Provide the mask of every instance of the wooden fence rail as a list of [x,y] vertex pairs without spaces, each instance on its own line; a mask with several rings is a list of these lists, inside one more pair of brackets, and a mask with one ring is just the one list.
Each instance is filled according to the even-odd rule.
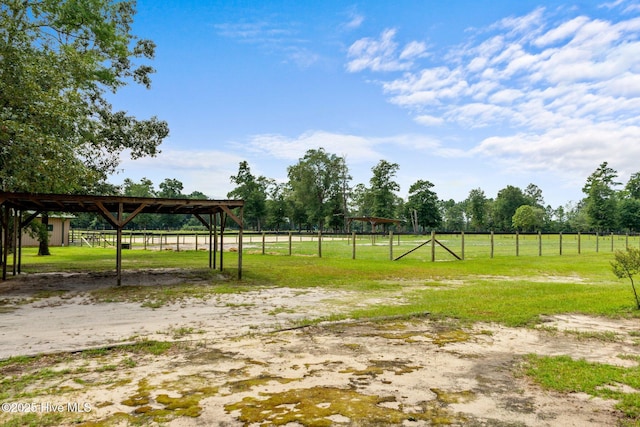
[[[407,257],[418,257],[425,260],[465,259],[508,256],[536,256],[608,252],[631,247],[640,247],[640,236],[636,234],[562,233],[551,234],[535,233],[457,233],[433,232],[429,235],[397,234],[351,234],[282,232],[278,233],[245,233],[243,239],[244,252],[266,255],[294,255],[363,258],[398,260]],[[208,250],[210,245],[217,244],[217,249],[224,251],[238,251],[238,235],[232,232],[224,234],[224,238],[209,243],[209,234],[204,232],[185,232],[129,231],[124,230],[122,241],[123,249],[172,250]],[[73,245],[99,247],[113,247],[116,243],[115,231],[107,230],[100,231],[70,230],[68,242]],[[382,249],[388,246],[388,252]],[[400,255],[394,257],[394,251]]]

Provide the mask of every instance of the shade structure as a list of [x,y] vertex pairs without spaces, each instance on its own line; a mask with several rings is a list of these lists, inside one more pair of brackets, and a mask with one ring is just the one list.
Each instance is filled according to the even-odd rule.
[[[242,277],[242,241],[244,200],[183,199],[80,195],[23,193],[0,192],[0,201],[2,229],[2,280],[6,280],[9,248],[14,246],[13,274],[16,275],[16,252],[21,252],[18,240],[22,229],[41,213],[48,212],[80,213],[85,212],[99,214],[115,228],[117,234],[116,255],[117,285],[121,285],[122,245],[122,230],[131,220],[141,213],[168,214],[193,214],[212,233],[216,232],[217,218],[220,216],[221,232],[228,217],[239,226],[238,271],[238,278]],[[210,268],[215,257],[212,253],[215,246],[210,245]],[[222,270],[222,250],[220,256],[220,267]],[[25,212],[30,213],[26,218],[22,218]],[[13,220],[13,232],[10,224]]]

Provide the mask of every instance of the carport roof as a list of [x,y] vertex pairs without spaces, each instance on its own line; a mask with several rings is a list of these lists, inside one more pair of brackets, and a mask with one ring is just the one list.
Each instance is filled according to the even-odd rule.
[[191,214],[213,214],[244,206],[244,200],[214,200],[155,198],[108,196],[19,193],[0,192],[0,204],[16,209],[24,211],[30,210],[35,211],[64,212],[71,213],[88,212],[97,213],[103,215],[107,212],[118,212],[122,205],[122,213],[134,213]]

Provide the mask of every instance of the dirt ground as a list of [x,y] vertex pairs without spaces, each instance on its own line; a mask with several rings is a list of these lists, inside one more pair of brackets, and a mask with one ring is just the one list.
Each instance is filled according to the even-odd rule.
[[[151,309],[137,302],[95,302],[90,292],[111,287],[116,282],[111,274],[41,274],[20,276],[0,283],[0,361],[14,356],[65,353],[70,357],[52,357],[49,367],[64,374],[35,380],[28,391],[3,402],[0,424],[25,415],[25,407],[40,416],[59,410],[58,424],[112,425],[225,426],[281,425],[292,426],[352,425],[576,426],[616,426],[621,416],[614,408],[615,402],[576,393],[562,394],[543,390],[519,373],[524,355],[566,355],[595,362],[626,366],[637,362],[619,355],[640,355],[637,321],[600,319],[577,315],[548,317],[540,328],[513,328],[481,323],[465,329],[453,322],[431,319],[428,314],[414,318],[364,322],[327,322],[309,327],[296,327],[297,322],[380,302],[380,295],[367,299],[353,293],[322,289],[259,288],[253,291],[190,299]],[[123,286],[175,285],[190,279],[180,270],[125,272]],[[113,351],[86,358],[78,351],[105,346],[114,348],[143,340],[174,341],[178,344],[160,355]],[[608,341],[585,338],[586,334],[562,332],[614,332],[620,339]],[[5,378],[25,374],[16,370],[1,372]]]

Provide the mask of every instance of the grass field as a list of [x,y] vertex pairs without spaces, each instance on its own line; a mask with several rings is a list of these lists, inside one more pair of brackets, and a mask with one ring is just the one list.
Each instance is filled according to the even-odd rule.
[[[540,241],[537,236],[518,236],[520,245],[519,256],[515,256],[514,236],[495,236],[493,258],[487,256],[488,236],[465,236],[465,261],[459,261],[437,246],[436,262],[431,262],[431,246],[426,245],[398,261],[390,261],[389,238],[356,242],[357,258],[352,260],[353,242],[346,239],[322,240],[322,257],[318,256],[318,241],[299,241],[288,257],[288,239],[266,243],[263,256],[261,237],[256,243],[247,242],[243,256],[243,279],[237,280],[237,252],[224,252],[226,281],[212,281],[211,292],[241,292],[258,287],[277,287],[342,289],[380,297],[382,301],[402,296],[404,304],[381,303],[366,309],[354,309],[340,316],[329,314],[321,319],[308,319],[303,324],[325,320],[381,318],[393,316],[410,317],[427,313],[434,319],[452,319],[459,323],[492,322],[512,327],[528,327],[541,322],[541,316],[570,313],[617,318],[640,318],[640,311],[635,308],[632,290],[628,281],[618,280],[611,271],[611,237],[601,237],[596,251],[595,236],[582,236],[582,252],[570,248],[568,240],[562,255],[552,252],[559,242],[553,238],[542,239],[543,256],[539,256]],[[523,372],[543,387],[564,392],[581,391],[591,395],[617,399],[625,417],[623,425],[640,425],[640,392],[608,392],[607,384],[623,384],[638,390],[639,366],[626,368],[574,360],[567,356],[541,357],[532,354],[523,363]],[[52,256],[39,257],[35,248],[23,249],[22,271],[27,273],[63,271],[113,271],[115,267],[115,248],[85,247],[52,248]],[[201,250],[123,250],[123,269],[158,268],[190,268],[207,276],[208,252]],[[417,246],[426,239],[394,239],[393,253],[397,255]],[[438,240],[453,249],[461,246],[460,236],[438,236]],[[624,236],[613,241],[613,249],[623,249],[627,243]],[[168,298],[189,296],[185,286],[183,296],[178,289],[173,290]],[[153,290],[143,289],[147,298],[153,298]]]
[[[398,315],[429,311],[432,315],[451,316],[467,321],[492,321],[514,326],[525,325],[535,321],[540,314],[548,314],[576,312],[595,315],[622,316],[636,316],[640,314],[634,308],[633,294],[628,282],[616,278],[611,271],[612,251],[540,256],[523,254],[519,256],[495,254],[493,258],[468,256],[461,262],[446,253],[439,253],[441,261],[430,262],[430,250],[425,247],[397,261],[389,261],[389,246],[370,245],[359,248],[361,256],[354,260],[349,257],[351,245],[344,241],[324,241],[321,258],[312,254],[311,246],[317,248],[317,242],[303,242],[292,256],[273,255],[273,247],[264,255],[258,250],[246,249],[243,255],[243,280],[235,283],[238,289],[256,286],[271,286],[343,288],[365,292],[378,292],[382,294],[411,293],[410,303],[403,305],[378,306],[374,311],[353,313],[358,317]],[[115,252],[113,248],[64,247],[52,249],[52,256],[38,257],[35,248],[23,249],[22,272],[79,271],[115,270]],[[208,266],[208,251],[162,251],[124,250],[123,255],[123,269],[156,268],[190,268],[206,270]],[[224,252],[225,273],[234,278],[237,273],[237,252]],[[394,253],[401,253],[400,248],[413,248],[417,242],[407,242],[394,247]]]

